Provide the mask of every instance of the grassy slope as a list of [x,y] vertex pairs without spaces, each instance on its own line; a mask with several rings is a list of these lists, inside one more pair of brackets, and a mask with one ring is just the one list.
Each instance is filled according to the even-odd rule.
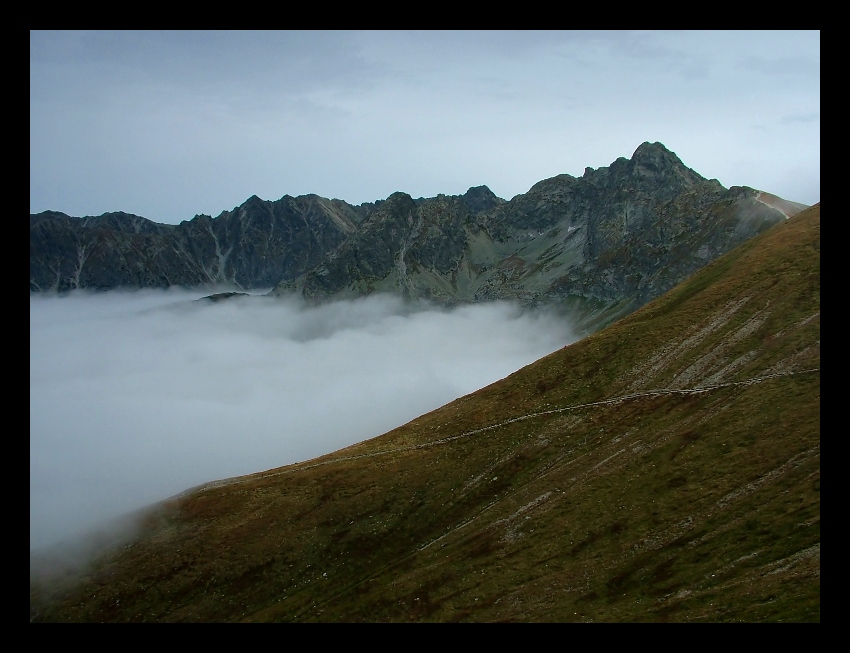
[[[190,494],[151,516],[145,536],[115,557],[102,559],[81,583],[49,603],[46,587],[31,583],[31,616],[39,620],[473,621],[819,620],[819,370],[819,342],[819,205],[815,206],[731,252],[654,302],[600,332],[382,436],[310,462],[281,468]],[[747,385],[726,385],[698,393],[641,394],[657,388],[691,389],[785,373]],[[534,413],[542,414],[469,434],[477,429]],[[609,404],[581,405],[636,394]]]

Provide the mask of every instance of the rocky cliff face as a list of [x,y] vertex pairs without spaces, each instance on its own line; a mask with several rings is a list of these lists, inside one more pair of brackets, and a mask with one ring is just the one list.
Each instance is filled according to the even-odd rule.
[[243,204],[214,218],[202,214],[178,225],[157,224],[136,215],[112,213],[97,217],[73,218],[59,212],[47,212],[30,216],[31,241],[31,290],[38,291],[90,288],[193,286],[227,283],[244,288],[270,287],[319,264],[327,254],[339,247],[373,209],[370,205],[353,207],[344,202],[310,195],[296,198],[286,196],[272,203],[252,196]]
[[701,178],[661,144],[643,143],[630,159],[620,158],[608,167],[586,170],[581,179],[564,174],[536,183],[529,191],[506,202],[497,199],[484,187],[472,188],[465,196],[432,198],[416,202],[398,192],[321,265],[294,279],[280,282],[274,293],[298,292],[309,298],[353,297],[377,291],[399,292],[408,296],[446,302],[510,299],[529,304],[556,301],[582,314],[586,329],[593,329],[646,303],[743,241],[805,207],[763,201],[761,192],[745,187],[724,188],[718,181]]
[[53,211],[31,216],[31,291],[83,288],[191,286],[226,283],[245,289],[271,287],[276,295],[295,291],[309,298],[351,297],[382,291],[447,303],[503,298],[530,304],[557,301],[583,313],[588,329],[637,308],[743,241],[805,207],[744,187],[723,188],[716,180],[705,180],[659,143],[643,143],[630,159],[620,158],[607,167],[586,170],[581,178],[563,174],[537,183],[528,192],[505,202],[484,186],[470,188],[466,195],[416,199],[399,192],[382,201],[357,206],[312,195],[267,202],[256,197],[214,219],[203,214],[179,225],[160,225],[135,215],[112,213],[97,217],[73,218]]

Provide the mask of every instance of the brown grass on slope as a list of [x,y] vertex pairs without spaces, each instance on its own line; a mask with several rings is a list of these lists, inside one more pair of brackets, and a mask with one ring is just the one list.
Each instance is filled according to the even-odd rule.
[[213,485],[174,500],[150,515],[147,533],[117,554],[103,557],[83,580],[50,596],[46,587],[31,583],[31,617],[45,621],[706,621],[819,620],[819,309],[819,208],[818,204],[731,252],[636,313],[499,381],[379,437],[317,459]]

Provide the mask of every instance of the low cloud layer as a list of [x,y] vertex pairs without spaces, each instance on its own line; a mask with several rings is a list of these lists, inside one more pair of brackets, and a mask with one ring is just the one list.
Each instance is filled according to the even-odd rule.
[[77,535],[105,521],[211,480],[255,472],[314,457],[377,435],[496,380],[576,339],[565,319],[550,313],[529,312],[503,302],[444,310],[423,305],[411,306],[394,297],[380,296],[309,307],[295,299],[243,298],[219,302],[192,302],[203,294],[175,290],[96,293],[77,292],[63,297],[30,296],[30,549],[38,549]]

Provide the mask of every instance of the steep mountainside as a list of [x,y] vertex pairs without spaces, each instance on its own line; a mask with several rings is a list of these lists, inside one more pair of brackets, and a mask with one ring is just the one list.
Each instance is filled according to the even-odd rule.
[[244,288],[270,287],[319,263],[325,255],[340,245],[372,209],[372,205],[353,207],[339,200],[329,200],[312,195],[296,198],[286,196],[274,202],[265,201],[253,196],[241,206],[216,218],[200,215],[178,225],[157,224],[138,216],[120,213],[105,214],[99,217],[73,218],[57,212],[47,212],[30,216],[31,291],[64,290],[79,288],[198,286],[209,284],[230,284]]
[[[47,621],[819,621],[820,208],[818,204],[734,249],[661,297],[610,326],[507,377],[379,437],[311,461],[206,485],[167,502],[148,514],[139,538],[61,587],[31,580],[31,619]],[[413,214],[405,197],[392,198],[381,219]]]
[[537,183],[529,192],[474,216],[461,197],[439,197],[417,203],[404,193],[395,193],[360,228],[319,266],[294,280],[280,283],[275,293],[297,291],[308,297],[357,296],[377,291],[394,292],[441,301],[474,301],[490,299],[514,299],[529,304],[555,299],[585,315],[585,325],[605,322],[645,304],[721,254],[793,213],[760,200],[762,193],[742,186],[726,190],[715,180],[704,180],[661,145],[645,143],[638,148],[631,160],[620,158],[607,168],[588,169],[580,180],[565,174]]
[[312,298],[348,297],[383,291],[448,303],[504,298],[531,304],[555,300],[585,316],[585,327],[594,328],[635,309],[664,292],[709,261],[804,207],[745,187],[724,188],[715,180],[705,180],[659,143],[643,143],[629,160],[622,157],[607,167],[587,170],[580,179],[566,174],[542,181],[506,203],[484,186],[471,188],[465,195],[415,199],[398,192],[383,201],[357,206],[312,195],[269,202],[253,196],[241,206],[214,219],[202,214],[179,225],[160,225],[132,215],[118,213],[79,219],[53,211],[31,216],[31,292],[80,288],[195,286],[224,283],[244,289],[270,287],[278,294],[296,291]]

